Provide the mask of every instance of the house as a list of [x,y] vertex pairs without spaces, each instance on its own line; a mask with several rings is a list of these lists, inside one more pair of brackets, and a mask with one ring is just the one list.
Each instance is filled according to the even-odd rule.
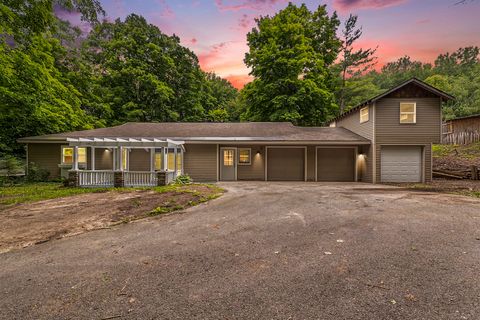
[[474,143],[480,141],[480,114],[475,114],[477,115],[473,115],[452,119],[444,122],[442,129],[442,143],[447,144],[469,144]]
[[189,174],[194,181],[225,181],[248,180],[279,181],[312,181],[419,182],[430,181],[432,176],[431,145],[441,141],[442,101],[449,100],[451,96],[416,79],[411,79],[392,89],[365,102],[334,119],[329,127],[299,127],[286,122],[278,123],[253,122],[235,123],[128,123],[114,127],[23,138],[18,141],[27,144],[27,161],[50,171],[52,177],[69,176],[76,185],[130,186],[166,184],[180,174]]

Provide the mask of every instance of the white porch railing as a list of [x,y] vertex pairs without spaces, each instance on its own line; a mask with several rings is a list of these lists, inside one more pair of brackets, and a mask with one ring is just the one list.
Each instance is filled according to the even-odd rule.
[[157,173],[155,172],[151,172],[129,171],[125,171],[124,174],[124,186],[129,187],[153,186],[157,186]]
[[175,179],[176,178],[175,171],[167,171],[166,174],[166,183],[167,185],[173,182]]
[[114,187],[114,172],[106,170],[98,171],[94,171],[87,170],[83,171],[78,171],[78,182],[79,186],[86,187]]

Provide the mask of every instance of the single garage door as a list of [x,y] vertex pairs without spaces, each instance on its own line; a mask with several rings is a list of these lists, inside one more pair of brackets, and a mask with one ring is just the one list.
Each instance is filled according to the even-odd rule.
[[355,148],[317,148],[317,181],[355,181]]
[[275,148],[269,147],[267,151],[267,181],[304,181],[305,176],[305,148]]
[[422,178],[422,146],[381,146],[381,182],[421,182]]

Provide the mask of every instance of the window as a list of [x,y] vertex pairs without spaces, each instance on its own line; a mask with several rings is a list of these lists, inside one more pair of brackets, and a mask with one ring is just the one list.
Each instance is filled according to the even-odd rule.
[[[169,148],[168,151],[167,160],[166,164],[167,166],[166,170],[175,170],[175,149],[173,148]],[[155,154],[155,170],[162,170],[162,162],[163,164],[161,149],[156,149]],[[177,149],[177,171],[181,171],[182,169],[182,162],[183,164],[182,158],[181,149]]]
[[409,123],[416,123],[416,103],[400,103],[400,123],[408,124]]
[[162,170],[162,156],[161,149],[157,149],[156,151],[155,149],[155,170]]
[[361,109],[360,110],[360,123],[363,123],[369,121],[369,107],[365,107]]
[[230,150],[223,150],[223,165],[226,166],[233,166],[234,164],[234,150],[228,149]]
[[[62,146],[62,164],[73,164],[73,162],[74,148],[72,147]],[[86,164],[87,162],[87,153],[86,148],[78,148],[78,162],[81,164]]]
[[239,148],[239,157],[238,164],[241,165],[250,165],[251,163],[251,149],[249,148]]

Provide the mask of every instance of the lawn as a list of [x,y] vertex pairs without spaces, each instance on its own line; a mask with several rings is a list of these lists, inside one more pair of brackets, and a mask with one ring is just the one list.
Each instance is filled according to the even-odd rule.
[[[29,183],[11,186],[0,187],[0,210],[4,209],[13,205],[45,200],[90,193],[98,193],[111,191],[118,192],[128,192],[134,190],[152,190],[159,193],[170,192],[170,191],[195,192],[195,187],[201,184],[181,185],[174,184],[174,185],[154,187],[132,188],[92,188],[64,187],[61,183],[47,182],[43,182],[41,183]],[[212,189],[216,188],[219,193],[223,190],[213,185],[207,185]]]
[[0,210],[12,205],[43,200],[51,199],[75,195],[87,193],[105,192],[110,189],[104,188],[77,188],[63,187],[62,183],[45,182],[43,183],[29,183],[11,186],[6,186],[0,187]]

